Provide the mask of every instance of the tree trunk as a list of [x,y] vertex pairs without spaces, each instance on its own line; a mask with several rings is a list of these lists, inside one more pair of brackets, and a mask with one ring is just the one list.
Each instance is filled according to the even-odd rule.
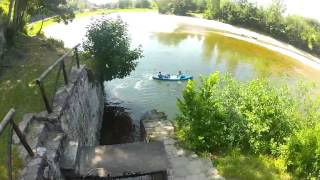
[[12,9],[14,4],[14,0],[10,0],[10,2],[8,12],[8,18],[7,25],[9,25],[11,21],[11,20],[12,16],[11,18],[12,14]]
[[37,33],[37,36],[40,35],[41,32],[43,27],[44,21],[44,17],[42,17],[42,20],[40,28]]

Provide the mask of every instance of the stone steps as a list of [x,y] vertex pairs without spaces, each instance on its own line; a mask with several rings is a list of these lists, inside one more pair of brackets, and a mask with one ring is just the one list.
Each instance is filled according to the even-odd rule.
[[194,152],[188,151],[180,147],[178,143],[175,139],[174,128],[171,122],[164,117],[162,113],[155,111],[151,111],[144,116],[141,120],[141,124],[145,131],[145,138],[147,142],[151,142],[158,141],[163,142],[169,161],[170,171],[169,169],[168,179],[172,180],[224,180],[224,178],[219,175],[217,169],[213,167],[212,162],[208,159],[202,158],[196,155]]
[[135,176],[139,176],[139,178],[147,178],[149,174],[158,174],[155,176],[166,176],[168,168],[168,161],[164,146],[162,142],[153,142],[151,143],[138,142],[134,143],[89,147],[82,147],[79,154],[78,169],[76,169],[76,173],[79,177],[90,178],[96,177],[101,178],[105,178],[109,177],[114,178],[126,177]]

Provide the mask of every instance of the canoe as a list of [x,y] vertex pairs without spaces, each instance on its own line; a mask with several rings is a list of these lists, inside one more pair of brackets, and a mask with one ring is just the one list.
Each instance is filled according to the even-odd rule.
[[156,80],[169,81],[179,81],[192,80],[193,78],[193,76],[189,75],[183,75],[179,76],[175,75],[170,75],[170,77],[165,76],[161,78],[160,78],[157,76],[152,76],[152,78]]

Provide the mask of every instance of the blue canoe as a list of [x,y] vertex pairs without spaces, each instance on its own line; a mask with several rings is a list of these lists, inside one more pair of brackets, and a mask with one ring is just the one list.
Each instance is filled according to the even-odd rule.
[[160,78],[157,76],[152,76],[152,78],[156,80],[169,81],[179,81],[192,80],[193,78],[193,76],[189,75],[183,75],[179,76],[175,75],[170,75],[169,77],[165,75],[166,76],[164,76],[161,78]]

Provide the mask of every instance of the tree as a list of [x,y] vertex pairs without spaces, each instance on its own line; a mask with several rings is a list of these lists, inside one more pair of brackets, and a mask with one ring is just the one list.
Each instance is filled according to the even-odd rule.
[[205,13],[206,17],[210,19],[212,19],[216,17],[220,10],[220,0],[208,0],[207,3],[207,9]]
[[137,0],[135,3],[135,8],[150,8],[151,4],[148,0]]
[[171,13],[178,15],[186,15],[188,11],[193,10],[191,9],[195,6],[193,6],[193,2],[190,0],[174,0],[172,3],[172,8],[173,12]]
[[29,3],[28,10],[27,8],[28,14],[29,14],[33,16],[40,15],[42,18],[42,24],[38,32],[38,35],[41,31],[43,26],[43,19],[46,17],[50,16],[54,16],[55,21],[59,22],[62,21],[67,24],[70,21],[75,17],[72,8],[67,5],[67,1],[65,0],[53,0],[49,1],[35,0],[31,0]]
[[193,0],[158,0],[157,3],[159,8],[159,12],[162,13],[172,13],[178,15],[186,15],[187,12],[193,9],[194,9],[194,5],[192,1]]
[[157,0],[156,3],[158,7],[159,13],[165,14],[168,13],[172,13],[172,5],[171,0]]
[[140,48],[136,48],[132,50],[130,48],[131,41],[128,34],[127,29],[127,25],[119,18],[115,19],[104,18],[101,20],[97,20],[92,23],[89,27],[86,35],[86,39],[83,43],[83,46],[85,54],[94,58],[94,61],[93,65],[99,78],[101,82],[104,80],[111,80],[117,78],[122,78],[130,74],[130,72],[134,70],[137,64],[136,60],[142,57],[142,52]]
[[133,4],[131,0],[119,0],[119,8],[132,8],[133,6]]
[[207,1],[205,0],[194,0],[193,2],[195,6],[195,10],[198,12],[204,12],[205,8],[206,10],[207,5]]

